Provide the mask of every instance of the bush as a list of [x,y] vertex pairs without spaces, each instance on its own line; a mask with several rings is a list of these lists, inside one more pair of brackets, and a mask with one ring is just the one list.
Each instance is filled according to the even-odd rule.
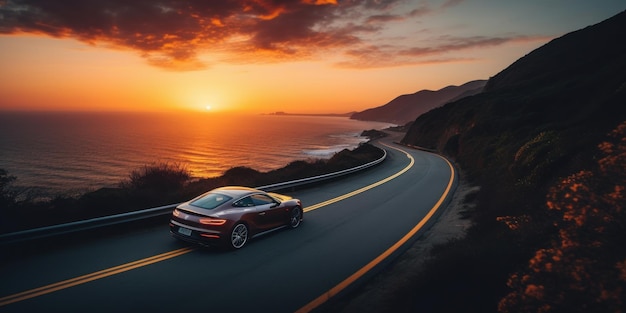
[[0,208],[7,208],[15,204],[16,198],[16,193],[9,186],[16,180],[16,176],[10,176],[6,170],[0,168]]
[[599,148],[601,152],[596,164],[589,170],[582,170],[563,179],[550,189],[546,199],[545,207],[550,211],[557,213],[553,222],[559,229],[558,235],[538,249],[530,259],[526,268],[510,275],[507,285],[512,291],[499,302],[500,312],[620,312],[624,307],[626,296],[626,243],[624,235],[626,220],[626,121],[611,133],[611,139],[600,144]]
[[158,193],[175,191],[185,186],[185,185],[191,178],[190,173],[182,166],[178,164],[162,163],[157,164],[147,165],[138,170],[131,171],[128,181],[120,183],[121,187],[131,190],[150,190]]

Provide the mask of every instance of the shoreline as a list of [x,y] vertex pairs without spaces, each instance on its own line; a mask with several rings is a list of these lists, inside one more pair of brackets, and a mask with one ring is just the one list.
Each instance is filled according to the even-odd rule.
[[345,148],[353,149],[367,139],[358,135],[365,129],[384,128],[386,124],[375,122],[355,123],[347,118],[303,117],[291,116],[279,117],[248,115],[219,116],[178,114],[172,116],[155,113],[137,113],[133,114],[113,113],[106,114],[77,112],[67,113],[17,113],[0,117],[0,141],[7,144],[0,158],[0,167],[19,179],[12,185],[30,189],[34,193],[50,198],[60,195],[74,196],[104,187],[114,187],[132,171],[147,165],[167,162],[184,166],[197,178],[219,177],[232,167],[244,166],[263,171],[278,169],[296,160],[319,159],[329,159],[332,154]]
[[[380,157],[383,151],[366,142],[351,150],[345,149],[336,153],[330,159],[304,160],[296,160],[278,169],[263,172],[252,168],[243,166],[233,167],[224,172],[221,176],[201,179],[192,179],[190,173],[184,168],[166,163],[143,167],[130,173],[127,179],[120,181],[117,187],[104,187],[73,196],[61,195],[45,200],[39,201],[36,195],[28,194],[29,190],[17,187],[5,189],[7,201],[6,218],[0,221],[0,233],[7,233],[89,219],[96,217],[123,213],[186,201],[202,193],[220,186],[232,185],[249,186],[262,186],[331,173],[368,163]],[[7,176],[10,185],[16,179]],[[19,198],[21,192],[26,199]]]

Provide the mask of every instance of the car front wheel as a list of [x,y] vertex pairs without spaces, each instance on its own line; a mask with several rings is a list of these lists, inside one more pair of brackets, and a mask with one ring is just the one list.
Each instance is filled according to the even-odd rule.
[[297,228],[300,224],[302,220],[303,213],[302,208],[298,207],[294,207],[291,212],[290,222],[289,223],[289,227],[293,229],[293,228]]
[[230,239],[230,243],[232,248],[237,249],[241,248],[246,244],[248,237],[248,228],[245,224],[241,223],[237,223],[233,228],[231,232]]

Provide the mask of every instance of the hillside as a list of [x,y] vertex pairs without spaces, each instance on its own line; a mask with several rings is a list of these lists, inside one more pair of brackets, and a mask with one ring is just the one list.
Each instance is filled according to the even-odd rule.
[[624,308],[626,295],[626,241],[623,236],[626,217],[626,41],[626,11],[602,22],[567,34],[529,53],[490,79],[481,93],[452,102],[423,114],[416,119],[403,139],[403,143],[437,150],[455,160],[466,179],[482,188],[472,199],[477,206],[467,213],[473,225],[465,238],[440,248],[438,255],[417,279],[398,289],[421,295],[403,301],[409,307],[417,307],[421,300],[439,303],[438,312],[468,311],[475,312],[616,312]]
[[[626,12],[601,23],[560,37],[530,53],[490,79],[481,94],[464,98],[433,110],[419,117],[402,142],[440,150],[454,157],[465,166],[482,172],[487,168],[502,170],[527,166],[533,168],[532,164],[510,164],[519,149],[535,139],[534,149],[550,150],[550,158],[543,161],[535,160],[547,166],[559,164],[559,168],[565,166],[567,161],[575,162],[577,155],[584,154],[608,132],[624,119],[626,84],[626,41],[619,39],[626,35]],[[537,136],[545,138],[540,141]]]
[[355,113],[350,118],[360,120],[376,121],[392,123],[399,125],[403,125],[408,122],[412,121],[420,115],[432,109],[440,106],[450,101],[481,92],[487,80],[476,80],[464,84],[460,86],[448,86],[436,91],[426,90],[422,90],[412,94],[398,96],[393,100],[382,106]]

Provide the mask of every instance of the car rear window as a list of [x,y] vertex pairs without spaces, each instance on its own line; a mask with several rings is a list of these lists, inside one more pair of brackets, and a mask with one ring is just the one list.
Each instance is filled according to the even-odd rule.
[[211,210],[230,200],[231,197],[217,193],[209,193],[202,196],[190,202],[191,205],[202,208]]

